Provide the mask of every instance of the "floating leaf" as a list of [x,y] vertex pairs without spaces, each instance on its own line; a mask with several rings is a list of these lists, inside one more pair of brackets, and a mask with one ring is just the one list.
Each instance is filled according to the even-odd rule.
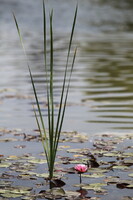
[[102,191],[104,190],[100,187],[107,186],[107,184],[103,183],[93,183],[91,184],[85,184],[73,185],[76,187],[82,187],[82,189],[91,190],[98,191]]
[[55,196],[59,196],[57,195],[61,196],[64,196],[65,194],[65,193],[64,189],[60,188],[52,188],[50,192],[51,193]]
[[68,149],[67,152],[72,153],[79,153],[84,154],[88,153],[88,149]]
[[65,194],[65,196],[70,199],[73,198],[79,197],[80,195],[80,193],[79,192],[71,191],[67,191],[66,189]]
[[103,180],[106,182],[108,183],[106,184],[114,184],[118,183],[120,178],[117,176],[111,176],[107,177]]
[[127,152],[123,153],[124,156],[129,157],[133,157],[133,152]]
[[117,166],[113,166],[113,169],[119,169],[122,170],[130,168],[124,165],[119,165]]
[[126,187],[126,188],[133,189],[133,184],[131,184]]
[[11,142],[18,141],[18,139],[14,138],[2,138],[4,139],[0,139],[0,142]]
[[6,168],[10,167],[12,163],[5,162],[1,162],[3,163],[0,163],[0,168]]
[[0,180],[0,187],[4,187],[9,186],[13,183],[10,181],[9,181]]
[[118,152],[116,150],[115,152],[107,153],[102,154],[107,157],[118,157],[122,155]]
[[7,157],[7,160],[16,160],[20,159],[20,157],[13,155],[9,155],[11,156]]
[[89,167],[88,172],[93,173],[107,173],[109,170],[105,168],[90,168]]
[[133,173],[127,175],[130,177],[133,177]]
[[65,196],[65,191],[61,188],[52,188],[52,189],[45,191],[41,191],[39,194],[43,197],[50,199],[59,199],[57,198],[61,199],[60,198]]
[[47,161],[43,159],[35,159],[31,160],[28,160],[28,162],[35,164],[42,164],[47,163]]
[[82,177],[87,178],[100,178],[106,176],[104,174],[100,173],[96,173],[92,174],[82,174]]
[[22,196],[22,194],[16,194],[8,193],[4,193],[6,194],[1,194],[2,197],[11,198],[23,197]]
[[126,164],[133,165],[133,160],[124,160],[124,164]]

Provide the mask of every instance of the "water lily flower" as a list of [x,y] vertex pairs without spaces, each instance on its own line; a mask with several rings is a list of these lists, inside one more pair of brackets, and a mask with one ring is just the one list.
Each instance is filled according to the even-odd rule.
[[80,185],[82,183],[81,174],[86,172],[88,169],[87,165],[82,164],[78,164],[73,168],[79,173],[80,177]]
[[74,168],[77,172],[78,170],[78,173],[85,173],[88,169],[87,165],[81,164],[77,164]]

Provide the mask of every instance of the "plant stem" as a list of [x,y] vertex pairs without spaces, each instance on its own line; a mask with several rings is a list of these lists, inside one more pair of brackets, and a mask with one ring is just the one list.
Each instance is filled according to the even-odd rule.
[[80,178],[80,183],[81,185],[82,181],[81,173],[79,174]]

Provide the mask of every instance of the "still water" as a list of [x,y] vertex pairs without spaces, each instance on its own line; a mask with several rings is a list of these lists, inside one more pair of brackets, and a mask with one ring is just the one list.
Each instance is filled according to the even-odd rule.
[[[98,133],[114,132],[123,133],[132,132],[133,126],[133,35],[133,2],[129,0],[83,0],[79,2],[79,9],[74,41],[74,46],[78,46],[78,52],[70,90],[67,109],[63,129],[66,130],[74,130],[87,133],[90,135]],[[25,59],[22,52],[12,15],[14,11],[20,25],[30,62],[31,67],[39,94],[45,98],[46,93],[43,80],[44,80],[42,29],[42,0],[0,0],[0,114],[0,127],[13,128],[19,128],[29,130],[33,130],[36,126],[32,110],[31,102],[35,102],[32,98],[32,89]],[[47,2],[47,14],[52,7],[54,10],[54,31],[55,67],[56,87],[54,96],[59,97],[59,87],[62,81],[63,69],[66,59],[66,55],[73,16],[76,4],[76,0],[52,0]]]

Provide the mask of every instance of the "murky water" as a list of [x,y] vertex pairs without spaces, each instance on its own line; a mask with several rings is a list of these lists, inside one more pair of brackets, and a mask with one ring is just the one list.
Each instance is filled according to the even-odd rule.
[[[132,81],[133,73],[133,19],[132,15],[133,9],[133,5],[132,1],[122,0],[105,0],[83,0],[79,2],[79,10],[74,45],[78,47],[78,53],[70,91],[66,115],[63,130],[75,130],[92,134],[103,132],[132,132],[133,124],[133,79]],[[32,129],[36,127],[35,121],[33,115],[31,103],[33,100],[28,97],[32,95],[32,89],[25,60],[19,42],[17,33],[12,15],[12,10],[16,15],[22,31],[31,66],[39,93],[45,97],[45,89],[43,86],[43,56],[42,51],[43,47],[42,40],[42,14],[41,9],[42,5],[42,1],[30,0],[0,0],[0,104],[0,113],[1,111],[0,121],[1,127],[13,128]],[[62,79],[63,65],[66,60],[66,53],[69,34],[71,29],[72,19],[75,7],[76,1],[52,0],[48,3],[48,9],[54,7],[54,20],[55,42],[54,46],[55,50],[55,56],[56,96],[59,96],[59,88]]]

